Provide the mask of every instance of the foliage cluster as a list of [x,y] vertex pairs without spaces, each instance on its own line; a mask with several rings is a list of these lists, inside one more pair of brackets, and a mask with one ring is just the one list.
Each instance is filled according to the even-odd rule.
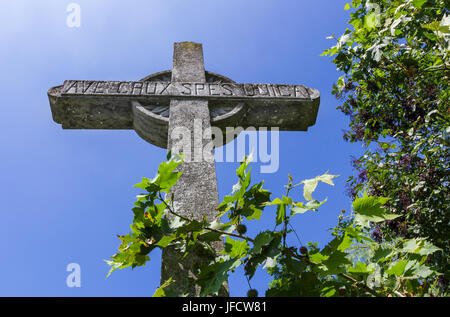
[[[218,208],[216,219],[199,221],[175,213],[170,195],[170,189],[181,175],[175,170],[182,160],[178,155],[160,165],[156,177],[152,179],[145,178],[135,186],[147,191],[138,196],[133,209],[134,217],[130,233],[119,237],[121,241],[118,252],[107,261],[111,268],[110,273],[120,268],[143,266],[150,259],[149,254],[155,249],[173,246],[185,256],[200,249],[212,256],[212,262],[192,269],[196,277],[191,281],[201,287],[201,296],[217,295],[221,287],[231,273],[242,265],[249,285],[258,268],[265,269],[272,278],[265,295],[274,296],[437,296],[439,291],[435,286],[439,274],[428,262],[429,255],[442,251],[424,239],[397,239],[391,243],[378,243],[370,237],[370,225],[398,218],[383,207],[390,199],[365,195],[354,200],[352,213],[347,215],[342,210],[336,227],[332,229],[332,239],[323,249],[314,243],[303,245],[288,245],[287,235],[297,234],[291,224],[292,219],[308,212],[315,212],[327,201],[317,201],[311,196],[320,182],[333,185],[334,175],[326,174],[294,184],[291,175],[286,186],[286,195],[271,200],[271,193],[263,188],[263,182],[251,185],[250,158],[246,158],[236,172],[238,180],[229,196],[225,196]],[[275,228],[261,231],[254,237],[246,236],[246,227],[250,222],[259,220],[265,210],[274,212]],[[184,296],[166,289],[173,282],[170,278],[155,292],[155,296]],[[224,248],[218,255],[211,244],[218,241],[224,241]],[[299,202],[293,192],[301,186],[304,200]],[[257,296],[256,291],[250,288],[248,296]],[[226,223],[220,220],[227,218]]]
[[344,139],[353,142],[362,142],[367,150],[362,156],[353,160],[356,173],[349,180],[349,194],[354,198],[364,190],[371,195],[391,198],[385,205],[389,211],[401,216],[393,220],[374,225],[373,238],[378,241],[392,240],[399,235],[406,238],[425,237],[444,250],[432,259],[445,274],[440,281],[441,287],[448,287],[450,276],[449,262],[450,246],[450,194],[448,190],[450,171],[450,99],[449,81],[450,71],[449,51],[450,47],[450,2],[445,0],[354,0],[344,8],[350,12],[349,28],[340,37],[330,36],[337,43],[322,54],[333,56],[333,62],[342,74],[332,92],[342,103],[338,108],[350,118],[350,130],[344,132]]

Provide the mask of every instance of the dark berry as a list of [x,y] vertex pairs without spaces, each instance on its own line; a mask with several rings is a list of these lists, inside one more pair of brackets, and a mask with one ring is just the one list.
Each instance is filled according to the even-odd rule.
[[241,224],[239,224],[236,229],[239,234],[241,234],[241,235],[246,233],[247,231],[247,227],[245,225]]
[[308,252],[307,248],[305,246],[301,246],[299,250],[301,254],[307,254]]
[[346,295],[346,291],[345,287],[341,287],[343,288],[339,288],[338,292],[340,296],[345,296]]
[[258,293],[256,289],[250,289],[247,293],[247,297],[257,297],[258,295]]

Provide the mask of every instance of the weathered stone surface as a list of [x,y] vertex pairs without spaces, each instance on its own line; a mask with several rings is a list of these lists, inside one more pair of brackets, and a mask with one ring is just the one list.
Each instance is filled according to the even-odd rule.
[[[195,99],[180,100],[172,99],[170,104],[168,148],[174,153],[183,152],[177,149],[188,149],[189,153],[183,153],[193,158],[198,153],[202,154],[198,161],[187,160],[180,166],[179,171],[183,173],[177,183],[172,190],[175,211],[182,216],[201,221],[205,215],[211,222],[217,213],[218,199],[217,182],[212,147],[206,157],[203,150],[206,144],[211,142],[211,134],[204,139],[202,135],[194,137],[195,130],[201,133],[210,127],[210,115],[207,100]],[[200,292],[199,286],[194,286],[191,282],[195,275],[194,268],[201,264],[208,264],[213,258],[201,252],[193,252],[183,259],[181,254],[172,248],[165,248],[162,253],[161,284],[171,277],[176,281],[168,287],[179,293],[187,293],[192,296],[198,296]],[[172,82],[191,80],[202,82],[206,81],[203,60],[202,44],[188,43],[175,43],[172,76]],[[183,127],[191,131],[191,140],[177,139],[177,134],[174,130]],[[217,253],[222,249],[221,243],[214,245]],[[222,297],[227,294],[226,285],[221,293]],[[202,127],[195,129],[196,124]],[[181,144],[185,141],[189,144]],[[211,160],[207,160],[208,154]]]

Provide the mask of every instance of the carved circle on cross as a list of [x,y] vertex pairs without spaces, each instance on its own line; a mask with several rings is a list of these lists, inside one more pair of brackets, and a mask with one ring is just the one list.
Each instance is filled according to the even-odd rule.
[[[150,101],[145,103],[137,101],[132,101],[133,121],[133,127],[137,134],[149,143],[163,148],[167,148],[170,102],[170,100],[160,102]],[[240,103],[223,101],[209,101],[208,105],[210,112],[211,122],[211,126],[217,127],[222,130],[224,143],[213,142],[215,147],[222,146],[227,141],[232,141],[237,135],[226,136],[226,126],[236,126],[245,116],[244,103]],[[141,81],[171,82],[172,70],[167,70],[144,77]],[[206,83],[234,83],[234,81],[227,77],[207,71],[205,71],[206,79]]]

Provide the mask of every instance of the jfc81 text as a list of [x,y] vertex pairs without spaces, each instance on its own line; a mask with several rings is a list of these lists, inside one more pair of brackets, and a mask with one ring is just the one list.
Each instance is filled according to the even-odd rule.
[[266,302],[227,302],[226,310],[226,314],[230,312],[236,311],[237,312],[260,312],[258,311],[265,312],[266,310]]

